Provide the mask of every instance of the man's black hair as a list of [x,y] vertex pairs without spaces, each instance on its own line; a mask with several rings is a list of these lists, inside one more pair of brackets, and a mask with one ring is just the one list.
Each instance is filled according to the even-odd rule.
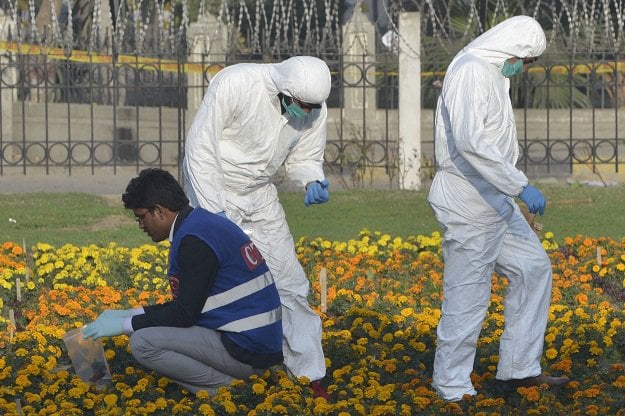
[[133,178],[127,186],[125,192],[122,196],[122,200],[125,208],[129,209],[146,208],[152,208],[158,204],[172,211],[177,212],[189,205],[189,201],[180,185],[174,177],[168,172],[164,170],[156,168],[149,168],[141,171],[138,177]]

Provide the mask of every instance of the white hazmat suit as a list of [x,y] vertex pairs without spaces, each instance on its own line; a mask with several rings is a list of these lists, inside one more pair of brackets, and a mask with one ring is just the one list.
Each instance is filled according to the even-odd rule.
[[546,45],[545,33],[535,20],[526,16],[515,16],[497,25],[474,40],[455,56],[448,68],[437,106],[435,130],[437,169],[428,200],[444,230],[443,253],[445,264],[443,313],[437,329],[437,346],[433,375],[433,386],[444,399],[451,401],[460,400],[465,394],[476,395],[470,379],[480,330],[489,305],[493,271],[507,276],[509,288],[504,305],[505,328],[501,337],[497,380],[521,379],[541,374],[540,362],[551,294],[551,264],[538,238],[522,215],[514,199],[528,183],[526,176],[515,166],[519,153],[514,115],[509,95],[509,80],[500,73],[505,60],[513,58],[537,57],[544,52]]
[[[324,180],[323,161],[326,138],[327,109],[324,102],[330,94],[331,82],[329,69],[322,60],[313,57],[297,56],[276,64],[235,64],[220,71],[211,82],[188,134],[184,161],[185,187],[192,205],[199,206],[213,212],[223,212],[249,235],[265,258],[274,277],[281,297],[284,336],[283,349],[287,369],[297,377],[306,376],[312,381],[325,377],[326,366],[321,344],[321,322],[319,317],[308,305],[309,282],[296,256],[294,243],[272,178],[283,164],[287,175],[297,185],[304,187],[307,183]],[[319,108],[312,109],[306,117],[298,118],[282,114],[279,93],[308,104],[322,104]]]

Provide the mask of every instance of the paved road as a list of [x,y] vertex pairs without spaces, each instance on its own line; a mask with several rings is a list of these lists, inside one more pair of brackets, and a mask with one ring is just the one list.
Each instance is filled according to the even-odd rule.
[[71,192],[78,192],[89,193],[99,195],[121,195],[125,189],[130,179],[137,174],[118,174],[114,175],[97,175],[99,176],[85,175],[70,176],[68,175],[19,175],[13,174],[4,176],[0,176],[0,193],[19,193],[42,192],[60,193]]

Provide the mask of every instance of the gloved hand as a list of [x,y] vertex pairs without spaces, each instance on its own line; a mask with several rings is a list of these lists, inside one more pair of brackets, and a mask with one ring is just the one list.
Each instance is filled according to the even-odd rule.
[[305,197],[304,202],[307,207],[313,204],[319,204],[327,202],[329,199],[329,182],[325,179],[321,181],[316,181],[308,183],[306,187],[306,193]]
[[542,193],[536,188],[528,184],[522,191],[519,195],[519,197],[527,206],[530,213],[543,215],[546,205],[546,201]]
[[133,315],[132,310],[119,309],[119,310],[108,309],[101,313],[99,317],[107,316],[114,317],[119,317],[123,318],[128,317]]
[[127,312],[129,311],[110,310],[106,310],[93,322],[87,325],[82,331],[83,337],[85,338],[89,338],[93,337],[95,339],[106,336],[115,336],[123,334],[123,322],[130,314],[122,316],[119,312]]

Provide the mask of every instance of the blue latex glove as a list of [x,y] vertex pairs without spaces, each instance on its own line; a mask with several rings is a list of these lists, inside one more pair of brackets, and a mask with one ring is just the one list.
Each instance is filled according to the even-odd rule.
[[527,206],[530,213],[543,215],[546,205],[546,201],[542,193],[536,188],[528,184],[519,195],[519,197]]
[[125,309],[116,310],[108,309],[101,313],[99,317],[105,316],[116,317],[120,317],[124,318],[127,317],[132,316],[132,310],[123,310]]
[[329,183],[326,179],[322,181],[317,181],[308,183],[306,187],[306,193],[304,201],[305,206],[309,206],[312,204],[319,204],[327,202],[329,199]]
[[130,311],[123,311],[128,313],[122,317],[118,310],[106,310],[93,322],[87,325],[82,331],[83,337],[97,339],[101,337],[122,335],[123,331],[123,322],[130,315]]

